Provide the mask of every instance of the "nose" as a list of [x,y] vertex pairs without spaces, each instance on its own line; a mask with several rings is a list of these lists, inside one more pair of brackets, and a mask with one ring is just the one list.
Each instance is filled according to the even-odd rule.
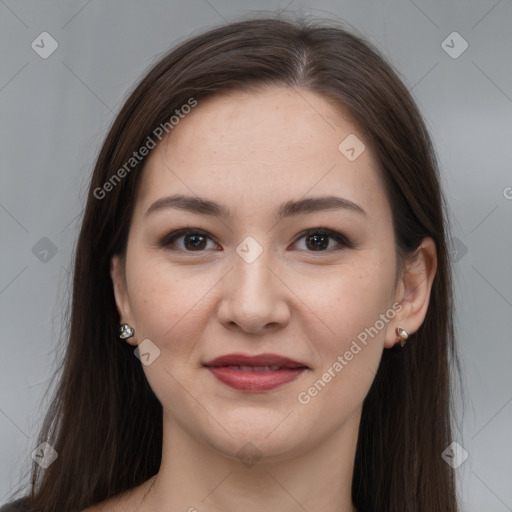
[[222,298],[217,313],[218,319],[221,324],[230,329],[239,329],[252,334],[264,333],[284,327],[289,323],[290,317],[289,301],[287,296],[288,290],[276,275],[279,273],[276,268],[272,268],[271,262],[264,256],[265,250],[257,260],[249,263],[236,254],[234,256],[233,268],[222,281]]

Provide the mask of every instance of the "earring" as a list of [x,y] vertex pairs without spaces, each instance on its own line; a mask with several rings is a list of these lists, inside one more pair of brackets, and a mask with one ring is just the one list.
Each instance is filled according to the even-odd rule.
[[119,333],[119,337],[122,339],[126,339],[132,337],[134,334],[134,329],[130,326],[127,324],[120,324],[119,327],[118,331]]
[[398,337],[396,341],[399,341],[401,346],[403,348],[409,335],[407,331],[399,327],[398,326],[395,330],[396,333]]

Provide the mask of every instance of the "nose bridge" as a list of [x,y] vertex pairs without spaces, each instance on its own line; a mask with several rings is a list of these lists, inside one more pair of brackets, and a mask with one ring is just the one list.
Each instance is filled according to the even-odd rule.
[[234,276],[237,281],[236,289],[244,294],[248,294],[256,298],[253,294],[260,294],[261,292],[270,293],[272,286],[269,278],[271,274],[268,268],[271,263],[268,256],[261,255],[253,261],[249,262],[237,256],[234,263]]
[[[260,310],[266,309],[273,300],[276,292],[274,284],[276,284],[271,282],[272,275],[268,268],[272,264],[269,250],[262,250],[260,254],[255,254],[252,247],[247,254],[251,256],[247,259],[243,254],[239,255],[240,247],[239,247],[233,263],[234,267],[233,277],[235,281],[233,289],[238,298],[243,300],[247,309]],[[252,308],[248,307],[252,303]]]
[[245,239],[237,248],[233,255],[232,270],[229,274],[224,288],[221,307],[219,309],[219,320],[225,324],[236,324],[245,331],[255,332],[271,324],[275,325],[287,323],[289,314],[283,288],[270,270],[274,265],[271,250],[264,248],[260,244],[256,245],[255,240]]
[[272,265],[272,252],[269,246],[268,240],[262,242],[262,237],[259,237],[260,241],[249,235],[237,245],[233,257],[234,275],[238,282],[238,286],[236,288],[243,292],[247,293],[263,291],[270,291],[269,272],[268,267]]

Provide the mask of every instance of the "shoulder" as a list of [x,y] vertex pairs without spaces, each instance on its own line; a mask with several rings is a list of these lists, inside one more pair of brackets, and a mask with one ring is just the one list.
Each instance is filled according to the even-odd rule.
[[[0,506],[0,512],[36,512],[26,504],[26,498],[22,498],[15,501]],[[114,505],[112,499],[103,501],[102,503],[89,507],[81,512],[102,512],[105,510],[113,511],[117,510]]]
[[[91,506],[81,511],[82,512],[138,512],[145,497],[156,479],[156,474],[138,486],[111,497],[101,502]],[[0,512],[4,512],[1,509]]]
[[[155,479],[155,475],[138,486],[129,490],[109,498],[101,502],[80,511],[82,512],[137,512],[144,497],[150,488]],[[0,506],[0,512],[38,512],[27,506],[27,497],[23,497],[7,504]]]
[[28,508],[25,504],[25,498],[22,498],[15,501],[1,506],[0,508],[0,512],[28,512]]

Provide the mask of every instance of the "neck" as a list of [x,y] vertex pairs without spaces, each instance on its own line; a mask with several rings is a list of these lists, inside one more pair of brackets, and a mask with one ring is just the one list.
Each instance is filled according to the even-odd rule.
[[148,491],[140,512],[152,510],[181,510],[191,512],[219,512],[227,510],[243,510],[248,512],[265,510],[323,512],[355,512],[351,499],[351,486],[360,415],[359,411],[337,431],[324,438],[323,443],[298,454],[282,454],[278,456],[250,457],[256,454],[256,448],[246,447],[249,458],[243,460],[223,453],[210,445],[203,444],[164,414],[162,463],[159,472],[147,487]]

